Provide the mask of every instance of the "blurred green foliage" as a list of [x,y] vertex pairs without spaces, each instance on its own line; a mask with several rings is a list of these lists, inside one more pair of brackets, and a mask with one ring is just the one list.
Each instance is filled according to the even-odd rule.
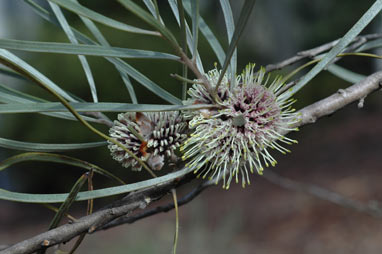
[[[286,41],[272,33],[272,25],[282,27],[284,15],[271,20],[259,20],[258,24],[268,24],[270,27],[260,27],[256,24],[249,24],[246,31],[248,35],[239,43],[238,58],[238,68],[239,72],[248,62],[255,62],[266,65],[282,59],[274,55],[265,55],[260,47],[249,40],[251,32],[261,39],[262,30],[272,34],[265,40],[275,38],[274,45],[281,43],[290,43],[296,52],[339,38],[354,24],[373,1],[314,1],[295,0],[290,2],[292,12],[288,16],[293,16],[298,25],[289,27],[287,33],[292,34],[287,38],[295,40]],[[67,143],[96,141],[101,140],[77,122],[58,119],[40,115],[21,114],[2,116],[3,137],[32,142]],[[67,191],[81,174],[80,170],[61,165],[31,162],[18,165],[8,170],[14,180],[12,184],[16,190],[28,192],[52,192]],[[91,96],[83,70],[76,56],[31,53],[26,55],[28,62],[66,90],[87,101],[91,101]],[[104,59],[95,57],[87,57],[94,75],[100,102],[130,102],[129,95],[118,73],[112,65]],[[135,60],[127,59],[127,62],[156,82],[168,91],[179,97],[181,92],[181,83],[170,77],[170,73],[181,73],[181,67],[179,63],[160,60]],[[155,50],[165,52],[173,53],[171,48],[163,39],[133,34],[128,34],[100,25],[100,30],[113,46]],[[349,84],[324,71],[296,96],[298,100],[295,106],[299,108],[325,97]],[[69,155],[86,160],[110,170],[129,182],[140,180],[148,177],[146,173],[137,174],[123,168],[109,156],[109,150],[105,147],[68,153]],[[82,1],[85,5],[117,20],[144,28],[148,27],[114,1]],[[202,15],[223,45],[227,46],[222,17],[216,10],[218,4],[212,1],[203,5]],[[36,34],[36,41],[68,42],[63,31],[46,22],[42,22]],[[348,57],[340,62],[343,66],[365,74],[371,72],[372,62],[369,58]],[[216,59],[205,38],[201,35],[199,49],[206,71],[212,69]],[[132,80],[139,102],[150,104],[166,103]],[[166,25],[178,36],[179,29],[166,2],[158,1]],[[267,3],[260,1],[253,15],[253,21],[257,22],[258,17],[267,18],[266,12],[272,13],[276,10],[269,8],[278,8],[277,2]],[[42,89],[29,83],[21,89],[34,95],[51,100],[56,100]],[[90,36],[80,19],[69,13],[65,12],[72,26]],[[108,179],[96,176],[99,180],[94,181],[97,188],[109,185]],[[1,156],[7,157],[18,152],[8,151]],[[96,125],[106,134],[109,130],[104,126]],[[107,114],[111,119],[115,119],[117,114]],[[293,67],[279,72],[284,74]],[[298,38],[294,34],[303,34]],[[256,15],[262,11],[264,15]]]

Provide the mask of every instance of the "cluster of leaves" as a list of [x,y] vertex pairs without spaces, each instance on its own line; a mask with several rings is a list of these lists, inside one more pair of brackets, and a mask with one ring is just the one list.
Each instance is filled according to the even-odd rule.
[[[198,35],[199,31],[206,37],[224,71],[227,67],[231,73],[236,73],[236,44],[244,28],[254,4],[254,0],[246,2],[236,30],[230,5],[228,1],[221,1],[221,5],[224,12],[230,46],[226,57],[222,47],[199,13],[199,1],[168,1],[181,30],[181,44],[166,27],[160,15],[156,1],[143,1],[148,11],[131,1],[120,1],[121,4],[157,31],[151,31],[131,26],[109,18],[87,8],[76,1],[49,1],[50,10],[44,8],[31,0],[25,2],[41,17],[64,30],[71,43],[25,41],[10,39],[0,39],[0,62],[10,68],[2,68],[1,73],[21,78],[27,78],[35,82],[57,98],[59,102],[52,102],[26,94],[3,85],[1,97],[3,103],[0,112],[5,113],[38,113],[60,118],[79,121],[86,127],[103,138],[120,146],[117,142],[93,127],[90,123],[103,123],[110,126],[112,122],[102,113],[107,112],[128,112],[169,111],[189,109],[195,110],[209,105],[183,105],[181,101],[185,99],[187,86],[187,73],[190,69],[196,77],[203,80],[204,68],[198,50]],[[71,54],[78,55],[86,75],[92,96],[94,102],[86,102],[60,87],[36,69],[12,53],[7,49],[48,53]],[[91,70],[86,59],[85,55],[105,57],[118,70],[131,98],[132,104],[126,103],[107,103],[99,102],[97,91]],[[174,75],[183,81],[183,98],[177,98],[169,93],[126,62],[122,58],[162,59],[179,62],[184,65],[182,76]],[[107,142],[99,142],[75,144],[53,144],[31,143],[6,139],[2,139],[2,147],[28,151],[28,153],[18,155],[3,162],[3,169],[21,160],[38,160],[58,162],[72,165],[71,160],[81,161],[51,153],[81,149],[85,149],[105,145]],[[93,21],[122,31],[165,38],[176,55],[145,50],[111,47]],[[130,185],[115,187],[97,191],[78,193],[77,200],[84,200],[123,193],[156,185],[171,180],[188,173],[191,170],[187,168],[165,176]],[[63,202],[68,194],[59,194],[36,195],[9,192],[2,189],[2,199],[24,202],[36,202],[40,203]],[[135,92],[130,80],[132,78],[149,90],[172,105],[156,105],[138,104]],[[92,39],[70,26],[61,9],[65,8],[79,16],[96,40]],[[89,169],[89,163],[82,161],[78,165]],[[191,17],[192,26],[187,24],[186,12]],[[94,166],[94,172],[98,174],[100,167]],[[113,175],[107,171],[102,169],[103,174]]]

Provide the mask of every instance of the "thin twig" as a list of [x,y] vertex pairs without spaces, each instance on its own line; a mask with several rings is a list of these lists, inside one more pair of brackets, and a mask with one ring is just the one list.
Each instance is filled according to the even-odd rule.
[[191,80],[183,77],[177,74],[170,74],[171,77],[183,82],[193,84],[203,84],[203,82],[196,80]]
[[[308,58],[313,58],[318,55],[331,49],[337,44],[340,39],[338,39],[333,41],[319,46],[311,49],[302,51],[297,53],[296,55],[292,57],[275,64],[270,64],[265,67],[266,72],[270,72],[275,70],[279,70],[285,67],[293,64],[298,62],[303,59]],[[343,52],[349,52],[353,51],[361,46],[367,42],[371,40],[377,39],[382,37],[382,34],[367,34],[369,35],[357,36],[353,41],[353,43]]]
[[181,49],[179,49],[178,54],[185,65],[193,72],[197,79],[201,81],[204,86],[206,87],[207,91],[211,91],[212,88],[204,74],[201,73],[194,62],[190,59],[188,57]]
[[176,189],[172,188],[171,191],[173,197],[175,213],[175,229],[173,245],[173,254],[176,254],[178,241],[179,233],[179,216],[178,201],[176,191]]
[[374,204],[374,202],[369,202],[368,204],[364,204],[358,201],[351,199],[345,197],[337,193],[323,188],[312,184],[308,184],[289,179],[290,178],[283,177],[269,170],[264,172],[263,177],[269,181],[277,185],[290,190],[306,193],[312,195],[316,197],[336,204],[343,207],[348,208],[377,217],[382,217],[382,209]]

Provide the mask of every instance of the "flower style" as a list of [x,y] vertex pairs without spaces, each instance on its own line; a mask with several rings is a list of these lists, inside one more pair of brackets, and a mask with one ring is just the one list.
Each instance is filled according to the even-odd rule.
[[[151,112],[149,113],[122,113],[118,115],[118,120],[115,120],[113,126],[110,130],[110,136],[114,138],[137,156],[140,160],[147,162],[150,167],[155,170],[160,170],[163,166],[166,159],[174,163],[178,158],[175,151],[187,137],[185,132],[187,129],[187,124],[184,120],[182,115],[177,112]],[[126,168],[131,166],[133,171],[141,171],[142,165],[132,157],[124,149],[110,142],[108,146],[114,159],[120,162]]]
[[[217,96],[220,100],[221,109],[211,110],[204,109],[199,111],[189,111],[186,116],[190,118],[189,127],[194,130],[191,135],[181,148],[184,153],[182,158],[190,161],[185,165],[195,168],[195,172],[201,171],[198,176],[216,178],[216,183],[223,177],[223,187],[228,189],[233,178],[238,182],[240,173],[243,188],[249,182],[249,170],[252,174],[255,170],[262,175],[263,166],[276,165],[276,161],[269,152],[268,148],[275,149],[284,154],[290,151],[278,143],[281,142],[288,144],[298,143],[282,135],[283,131],[298,130],[292,127],[297,121],[297,115],[291,105],[294,101],[287,98],[281,89],[284,85],[281,77],[277,78],[268,86],[269,76],[264,80],[265,71],[262,67],[258,72],[254,73],[254,65],[248,65],[243,73],[232,80],[229,76],[225,75],[217,91]],[[187,102],[191,104],[211,104],[213,100],[211,95],[203,85],[195,84],[187,91],[191,97]],[[211,86],[215,89],[220,73],[216,68],[208,73],[207,78]]]

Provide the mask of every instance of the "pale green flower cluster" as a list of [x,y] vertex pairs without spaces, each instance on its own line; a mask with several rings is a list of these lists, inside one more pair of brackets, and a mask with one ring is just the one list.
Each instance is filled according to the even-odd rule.
[[[285,131],[295,130],[292,126],[298,121],[291,104],[295,101],[287,99],[283,93],[277,94],[284,85],[279,77],[269,84],[269,80],[265,78],[265,72],[263,68],[254,74],[254,65],[248,65],[245,71],[235,79],[235,84],[230,83],[230,77],[225,77],[220,85],[217,93],[221,102],[224,107],[219,110],[192,111],[187,114],[190,119],[189,126],[192,133],[180,149],[184,152],[183,159],[188,161],[187,166],[195,168],[195,172],[200,172],[199,176],[215,178],[217,182],[223,178],[223,188],[229,188],[230,184],[233,179],[238,183],[240,178],[243,186],[250,183],[249,174],[256,171],[261,174],[265,166],[273,165],[277,163],[268,150],[274,149],[284,153],[290,152],[279,143],[291,144],[297,142],[279,134]],[[204,86],[195,83],[189,91],[191,97],[187,103],[211,103],[211,96]],[[208,72],[208,79],[211,85],[215,87],[220,73],[217,69]]]

